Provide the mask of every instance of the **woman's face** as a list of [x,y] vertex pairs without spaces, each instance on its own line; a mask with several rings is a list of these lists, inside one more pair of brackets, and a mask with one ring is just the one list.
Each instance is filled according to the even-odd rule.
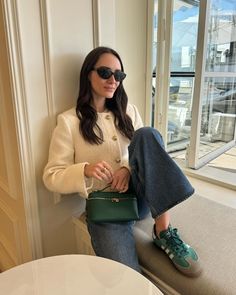
[[112,76],[107,79],[104,79],[100,77],[96,70],[97,69],[101,67],[105,67],[109,68],[113,73],[117,70],[121,70],[121,65],[118,58],[112,54],[108,53],[103,53],[100,57],[94,67],[95,70],[91,71],[89,77],[91,84],[93,99],[99,99],[112,98],[116,90],[120,83],[115,80],[114,75],[110,75]]

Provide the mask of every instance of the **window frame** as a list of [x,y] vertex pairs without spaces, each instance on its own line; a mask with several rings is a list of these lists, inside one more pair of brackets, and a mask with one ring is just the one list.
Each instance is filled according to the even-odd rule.
[[[148,0],[148,27],[147,50],[147,75],[146,92],[147,102],[145,123],[151,126],[152,112],[152,105],[151,101],[152,95],[152,79],[156,78],[155,84],[154,109],[154,128],[158,129],[162,135],[165,143],[167,143],[168,115],[169,99],[169,91],[170,77],[194,77],[192,108],[192,120],[190,136],[190,140],[186,150],[186,166],[190,168],[197,169],[203,166],[207,163],[235,145],[236,131],[235,127],[234,139],[220,147],[199,158],[200,138],[200,134],[202,110],[202,99],[204,91],[204,86],[205,78],[209,76],[217,76],[217,73],[208,73],[205,69],[205,65],[207,53],[208,29],[209,16],[211,0],[199,1],[199,17],[197,41],[195,72],[170,72],[170,66],[172,42],[172,18],[173,14],[174,0],[156,0],[158,4],[157,52],[156,61],[156,75],[152,73],[153,60],[152,59],[153,34],[154,0]],[[224,72],[224,76],[233,76]]]

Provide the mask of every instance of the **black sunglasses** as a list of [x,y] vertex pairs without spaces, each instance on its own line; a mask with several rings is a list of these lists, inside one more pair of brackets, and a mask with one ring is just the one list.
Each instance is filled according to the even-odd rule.
[[92,70],[96,71],[100,78],[105,79],[109,79],[113,74],[114,76],[114,77],[117,82],[121,82],[125,79],[126,75],[125,73],[120,70],[115,70],[114,72],[108,67],[102,66]]

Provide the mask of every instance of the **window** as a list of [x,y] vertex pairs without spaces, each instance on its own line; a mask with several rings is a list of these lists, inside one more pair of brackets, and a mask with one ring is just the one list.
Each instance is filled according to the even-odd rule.
[[[207,161],[205,157],[210,159],[219,153],[235,144],[236,108],[236,2],[232,0],[209,0],[205,1],[189,0],[175,0],[166,2],[155,0],[153,6],[153,23],[152,32],[153,36],[152,57],[153,74],[152,79],[152,125],[162,131],[169,152],[187,150],[187,154],[190,159],[189,166],[196,168]],[[164,25],[164,39],[162,27]],[[167,75],[162,73],[167,71]]]
[[[171,56],[170,70],[169,93],[168,118],[167,138],[168,150],[185,148],[190,138],[191,118],[191,114],[195,71],[196,49],[198,24],[199,6],[197,1],[174,1],[172,21],[172,44],[170,52]],[[157,26],[158,2],[155,0],[154,29],[154,41],[153,48],[154,56],[157,54]],[[155,63],[156,59],[154,58],[153,87],[153,97],[155,94],[155,84],[156,70]],[[153,113],[152,124],[154,124],[154,111]]]

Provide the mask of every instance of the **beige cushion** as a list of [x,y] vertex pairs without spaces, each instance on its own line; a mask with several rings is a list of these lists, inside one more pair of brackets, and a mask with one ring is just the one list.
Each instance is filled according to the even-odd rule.
[[202,274],[197,278],[190,278],[186,277],[177,271],[173,266],[169,258],[152,243],[151,233],[153,224],[153,221],[151,217],[137,223],[135,227],[135,236],[137,245],[137,249],[141,265],[165,283],[183,295],[205,294],[210,295],[231,295],[236,294],[236,210],[199,196],[195,195],[194,196],[170,210],[172,226],[178,228],[182,238],[188,243],[192,245],[199,254],[203,268]]

